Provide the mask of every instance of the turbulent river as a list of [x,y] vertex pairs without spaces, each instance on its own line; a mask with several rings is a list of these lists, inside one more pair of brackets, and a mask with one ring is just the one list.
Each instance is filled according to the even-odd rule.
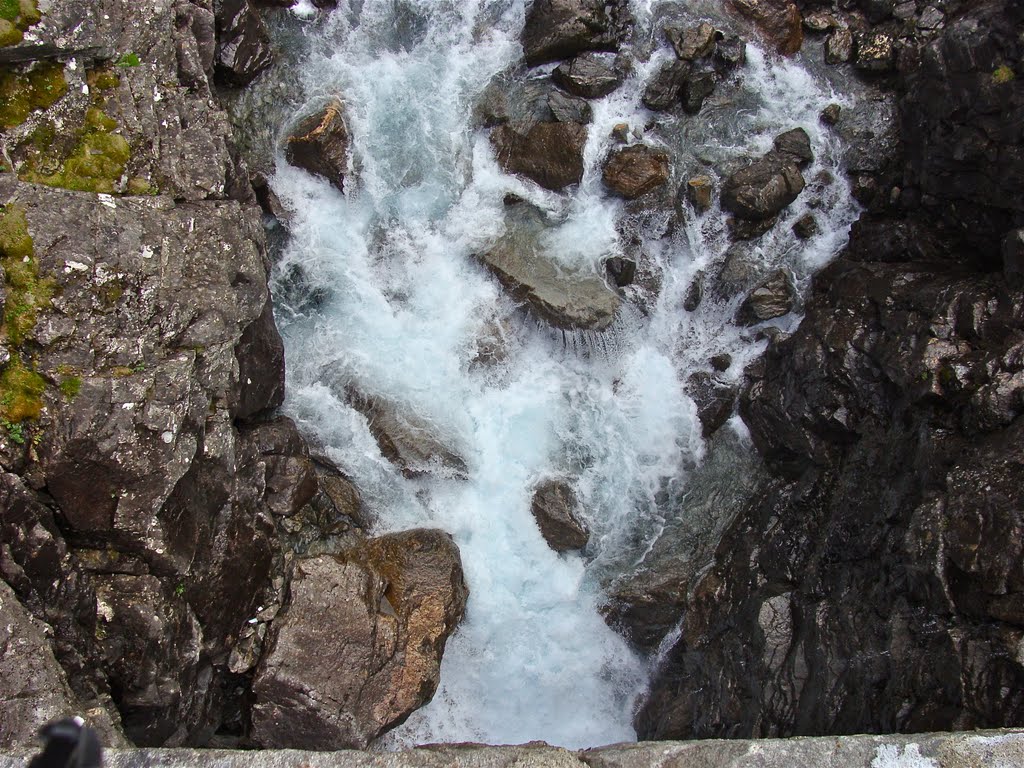
[[[287,347],[289,414],[357,484],[379,532],[431,525],[449,531],[460,548],[471,594],[465,620],[446,648],[440,686],[434,700],[384,739],[387,748],[442,741],[514,743],[539,740],[574,748],[635,739],[631,714],[654,662],[638,654],[602,619],[603,587],[640,563],[678,507],[666,503],[666,487],[682,488],[707,452],[686,382],[693,372],[711,371],[709,358],[727,352],[733,361],[720,377],[735,383],[766,343],[732,321],[743,295],[716,299],[713,290],[694,312],[681,306],[694,279],[717,273],[730,247],[718,206],[701,215],[688,208],[682,226],[628,243],[621,233],[625,205],[602,189],[601,166],[619,122],[647,132],[644,141],[672,150],[677,186],[694,169],[726,165],[770,150],[773,135],[798,125],[809,131],[816,159],[804,176],[821,181],[784,212],[779,224],[751,248],[749,260],[760,274],[787,268],[800,288],[843,245],[856,208],[838,170],[839,148],[817,116],[837,95],[798,62],[782,62],[748,44],[746,65],[710,99],[698,117],[677,118],[648,112],[639,101],[644,82],[670,54],[659,33],[666,11],[688,19],[722,19],[714,4],[634,2],[636,65],[623,87],[594,102],[582,183],[559,195],[501,172],[473,109],[492,77],[520,61],[524,0],[344,1],[319,19],[306,1],[295,7],[290,25],[298,78],[293,114],[329,94],[342,93],[353,140],[352,167],[345,194],[277,158],[272,186],[292,212],[290,238],[276,267],[277,316]],[[508,192],[544,210],[548,225],[543,242],[549,257],[569,267],[602,273],[604,258],[642,251],[661,286],[641,300],[628,293],[613,325],[601,333],[557,332],[524,313],[475,257],[504,233]],[[469,480],[433,476],[408,479],[382,456],[363,416],[346,403],[350,387],[414,412],[467,461]],[[546,545],[530,513],[531,492],[540,479],[563,477],[574,483],[592,537],[583,552],[557,554]],[[814,204],[822,233],[806,242],[795,238],[790,226]],[[480,338],[498,336],[500,359],[484,366],[477,359]],[[306,301],[297,300],[293,283],[299,267],[304,278]],[[736,417],[724,427],[743,439],[743,425]],[[785,330],[798,320],[791,315],[774,323]]]

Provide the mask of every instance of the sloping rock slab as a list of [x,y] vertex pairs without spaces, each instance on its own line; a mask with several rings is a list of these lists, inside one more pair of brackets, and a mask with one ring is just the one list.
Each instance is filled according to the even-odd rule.
[[643,145],[634,145],[613,152],[608,159],[603,171],[603,181],[606,187],[620,196],[631,200],[666,184],[670,175],[669,158],[666,151]]
[[549,190],[558,191],[572,184],[577,184],[582,180],[584,169],[583,152],[588,132],[583,125],[571,122],[542,122],[534,125],[523,133],[508,125],[500,125],[492,131],[490,139],[499,163],[504,171],[525,176]]
[[371,432],[378,444],[383,455],[398,467],[406,477],[415,477],[427,474],[443,474],[466,480],[469,470],[464,460],[439,438],[433,425],[398,405],[381,398],[365,395],[350,387],[347,393],[349,402],[366,417]]
[[561,480],[548,480],[541,483],[535,490],[531,504],[531,510],[544,538],[552,549],[557,552],[581,549],[588,543],[589,533],[585,524],[580,518],[578,500],[571,486]]
[[526,62],[530,66],[568,58],[587,50],[617,50],[621,32],[622,18],[625,14],[625,3],[600,0],[537,0],[531,6],[522,35],[522,40]]
[[597,330],[605,329],[612,323],[621,301],[596,273],[575,273],[567,270],[542,253],[535,243],[513,231],[501,239],[488,251],[478,256],[513,296],[527,303],[530,309],[543,320],[559,328]]
[[462,618],[468,594],[457,547],[448,535],[438,530],[414,530],[369,540],[363,548],[338,556],[326,555],[298,561],[291,583],[291,604],[271,625],[270,650],[261,662],[254,685],[253,730],[255,739],[264,746],[315,749],[365,748],[373,739],[404,721],[415,709],[429,701],[437,687],[445,642]]

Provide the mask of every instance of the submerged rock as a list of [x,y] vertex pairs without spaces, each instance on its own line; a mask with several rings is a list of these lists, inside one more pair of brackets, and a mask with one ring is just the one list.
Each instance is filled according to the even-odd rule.
[[606,187],[620,196],[631,200],[660,187],[667,183],[669,176],[669,157],[667,151],[643,145],[632,145],[621,149],[613,150],[605,164],[602,178]]
[[367,396],[351,388],[347,391],[349,402],[366,417],[369,428],[385,458],[395,464],[407,478],[428,474],[437,474],[463,479],[468,478],[468,469],[465,461],[436,435],[432,424],[399,405],[377,397]]
[[552,549],[557,552],[581,549],[586,546],[589,539],[589,531],[579,515],[579,503],[571,486],[564,481],[552,479],[545,481],[538,485],[534,492],[531,504],[531,511],[540,529],[542,535]]
[[365,747],[381,734],[403,722],[413,711],[429,701],[436,690],[446,641],[462,619],[468,595],[458,549],[446,532],[422,529],[383,536],[336,556],[328,555],[298,560],[290,586],[290,603],[271,625],[268,651],[259,665],[254,683],[253,737],[262,747],[328,750]]
[[333,97],[321,108],[301,120],[286,141],[286,156],[289,163],[327,179],[340,190],[344,192],[344,182],[348,166],[348,155],[350,139],[343,112],[344,106],[339,98]]
[[572,184],[578,184],[582,179],[584,169],[583,152],[588,132],[584,126],[571,122],[546,122],[536,124],[523,133],[508,125],[500,125],[492,131],[490,139],[500,165],[505,172],[523,175],[548,189],[558,191]]

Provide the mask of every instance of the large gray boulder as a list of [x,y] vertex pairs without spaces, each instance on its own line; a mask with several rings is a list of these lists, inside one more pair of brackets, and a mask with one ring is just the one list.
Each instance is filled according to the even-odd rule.
[[477,255],[479,259],[514,297],[524,302],[536,316],[555,327],[568,329],[601,330],[611,324],[622,301],[606,284],[596,272],[569,269],[544,252],[539,236],[543,226],[535,213],[528,211],[520,215],[510,215],[508,232],[488,250]]
[[732,174],[723,183],[721,193],[722,208],[745,220],[768,220],[780,212],[796,199],[805,186],[805,181],[796,162],[789,156],[776,153],[770,153]]
[[313,749],[363,748],[431,699],[439,681],[440,665],[446,641],[463,617],[467,596],[458,549],[448,535],[438,530],[414,530],[370,540],[357,549],[337,556],[326,555],[298,561],[290,584],[291,602],[270,628],[269,649],[259,667],[254,684],[253,736],[262,746]]
[[613,92],[623,83],[624,75],[617,65],[615,53],[586,52],[578,56],[571,61],[559,65],[552,73],[554,81],[571,93],[586,98],[598,98]]

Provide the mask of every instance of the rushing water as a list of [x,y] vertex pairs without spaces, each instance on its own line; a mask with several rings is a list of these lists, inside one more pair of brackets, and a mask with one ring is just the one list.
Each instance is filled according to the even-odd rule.
[[[615,123],[643,127],[654,117],[639,104],[644,80],[670,52],[656,49],[618,92],[595,102],[583,183],[563,196],[501,173],[472,111],[491,78],[519,59],[524,0],[346,1],[305,30],[301,96],[311,102],[329,93],[343,93],[355,145],[346,195],[278,159],[273,187],[294,212],[289,243],[277,268],[278,317],[287,345],[289,411],[355,481],[381,531],[433,525],[451,532],[460,548],[471,594],[466,619],[447,647],[436,698],[385,739],[388,747],[439,741],[523,742],[538,739],[573,748],[634,739],[632,709],[649,667],[600,617],[601,585],[637,564],[661,529],[666,512],[658,504],[666,485],[680,485],[704,456],[699,421],[684,382],[716,353],[730,352],[734,361],[724,377],[735,381],[764,344],[730,321],[742,296],[706,299],[694,313],[682,310],[683,297],[699,272],[714,275],[729,246],[718,209],[696,216],[663,238],[646,233],[642,249],[660,277],[660,291],[624,304],[614,325],[602,334],[557,334],[523,314],[474,257],[504,232],[505,193],[514,192],[546,211],[553,223],[544,240],[552,256],[575,268],[600,270],[604,258],[624,251],[618,223],[625,207],[602,190],[599,170]],[[838,168],[838,147],[818,125],[817,114],[834,97],[797,64],[779,64],[751,46],[738,84],[722,84],[699,118],[681,122],[665,117],[647,136],[699,168],[703,161],[721,163],[766,151],[774,134],[800,124],[811,134],[817,160],[806,176]],[[748,256],[762,273],[785,266],[801,284],[842,245],[854,208],[845,185],[824,182],[807,191]],[[364,418],[346,403],[346,387],[384,398],[416,414],[467,460],[470,479],[405,478],[382,457]],[[554,475],[574,481],[592,533],[586,552],[557,555],[545,544],[530,514],[531,490],[538,481]],[[635,2],[639,41],[653,41],[667,4]],[[813,203],[824,233],[806,243],[795,239],[789,225]],[[504,359],[489,366],[475,363],[478,339],[499,335]],[[320,302],[302,304],[284,287],[298,266]],[[313,8],[303,1],[294,12],[311,16]]]

